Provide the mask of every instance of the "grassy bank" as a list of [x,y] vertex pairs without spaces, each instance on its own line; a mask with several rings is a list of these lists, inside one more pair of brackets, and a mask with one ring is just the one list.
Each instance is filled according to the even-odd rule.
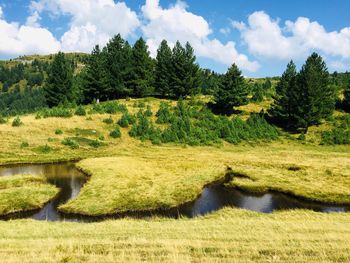
[[36,222],[29,220],[19,220],[8,222],[0,222],[0,256],[3,262],[135,262],[264,262],[348,262],[350,258],[350,218],[348,214],[323,214],[306,211],[293,211],[270,214],[261,214],[228,208],[205,217],[193,219],[153,219],[149,220],[123,219],[89,224]]
[[159,209],[168,209],[193,200],[201,193],[204,186],[225,177],[225,166],[218,163],[209,165],[205,165],[194,158],[183,160],[173,160],[165,157],[156,159],[128,157],[108,157],[104,158],[87,159],[80,162],[76,165],[91,176],[88,182],[84,187],[77,198],[60,207],[60,210],[70,213],[76,213],[88,215],[94,215],[109,214],[117,212],[144,211]]
[[0,177],[0,215],[6,215],[11,213],[34,210],[40,208],[51,199],[56,196],[59,190],[55,187],[51,185],[45,183],[45,180],[43,178],[35,176],[26,176],[18,175],[20,176],[4,177]]

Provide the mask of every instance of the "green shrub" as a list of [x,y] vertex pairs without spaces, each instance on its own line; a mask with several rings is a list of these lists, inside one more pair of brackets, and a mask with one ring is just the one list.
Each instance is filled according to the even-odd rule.
[[22,125],[23,125],[23,123],[20,118],[20,117],[17,116],[13,121],[12,124],[13,127],[18,127]]
[[47,154],[51,152],[52,150],[52,148],[46,144],[46,145],[39,146],[37,149],[39,153]]
[[63,145],[68,146],[72,149],[78,149],[80,147],[79,144],[75,141],[69,138],[65,138],[62,142]]
[[0,115],[0,124],[4,124],[7,123],[7,119],[4,118],[4,117]]
[[78,106],[78,107],[75,112],[75,115],[80,116],[86,116],[86,112],[84,107],[82,105]]
[[146,107],[145,102],[142,101],[138,101],[134,103],[133,107],[136,108],[145,108]]
[[160,107],[157,113],[156,114],[157,119],[156,123],[160,124],[164,124],[169,123],[172,117],[172,114],[170,110],[169,104],[162,102],[161,101]]
[[127,111],[126,113],[124,113],[119,121],[118,120],[118,125],[123,128],[127,128],[130,125],[134,124],[136,120],[136,119],[134,115],[130,115]]
[[39,112],[37,112],[35,118],[36,119],[41,119],[42,118],[42,114]]
[[55,132],[56,135],[60,135],[64,133],[63,132],[61,129],[56,129]]
[[327,131],[322,132],[321,137],[321,145],[337,145],[350,144],[350,131],[340,128],[334,128],[333,130]]
[[56,107],[49,109],[45,109],[40,112],[41,115],[45,118],[54,117],[69,118],[73,116],[72,112],[70,109],[61,107]]
[[148,104],[147,106],[147,110],[146,108],[145,114],[147,117],[151,117],[153,114],[150,106]]
[[94,148],[96,148],[100,147],[104,145],[105,144],[98,140],[91,140],[88,145]]
[[20,145],[21,150],[22,149],[27,148],[29,147],[29,143],[27,142],[22,142]]
[[102,135],[100,135],[98,139],[102,141],[106,140],[104,139],[106,138]]
[[92,108],[92,112],[99,113],[103,113],[114,114],[118,112],[126,112],[127,110],[126,106],[117,102],[105,102],[107,103],[95,104],[94,104]]
[[110,136],[113,138],[120,138],[121,136],[121,132],[119,126],[117,126],[114,130],[110,132]]
[[114,121],[113,120],[111,116],[103,120],[104,123],[109,124],[113,124]]

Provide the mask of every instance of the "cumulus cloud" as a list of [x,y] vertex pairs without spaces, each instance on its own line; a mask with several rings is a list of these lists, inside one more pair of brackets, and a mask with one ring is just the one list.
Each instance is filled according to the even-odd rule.
[[258,62],[249,60],[247,56],[238,52],[234,42],[230,41],[225,44],[214,38],[210,38],[212,31],[207,21],[202,17],[187,11],[187,6],[184,2],[179,1],[174,5],[167,8],[162,8],[159,4],[159,0],[146,0],[145,5],[141,8],[143,17],[146,21],[142,26],[142,30],[145,37],[150,48],[151,53],[154,57],[161,40],[166,39],[172,45],[178,40],[182,43],[189,41],[194,47],[197,56],[211,59],[220,63],[229,65],[235,62],[238,66],[245,70],[252,71],[256,71],[259,67]]
[[54,37],[51,32],[44,28],[39,28],[28,25],[20,25],[17,23],[11,23],[6,21],[3,17],[2,9],[0,6],[0,54],[15,55],[13,56],[32,53],[39,54],[46,54],[51,53],[58,52],[60,48],[60,44]]
[[327,32],[324,27],[317,22],[311,22],[308,18],[300,17],[294,22],[290,21],[286,21],[284,27],[280,27],[279,20],[273,20],[269,15],[262,11],[252,13],[249,17],[247,24],[235,21],[231,25],[240,31],[243,40],[251,53],[268,58],[287,59],[297,59],[303,57],[308,54],[313,50],[322,52],[327,55],[336,56],[340,56],[344,58],[350,58],[350,28],[345,28],[339,31]]
[[40,0],[31,2],[31,9],[34,15],[36,12],[41,13],[45,11],[54,16],[67,15],[71,17],[70,27],[68,31],[64,33],[61,39],[61,43],[63,51],[77,51],[90,52],[93,46],[97,44],[104,45],[114,35],[119,33],[125,38],[131,35],[139,27],[140,23],[137,14],[133,11],[123,2],[115,2],[112,0],[76,0],[72,1],[68,0]]

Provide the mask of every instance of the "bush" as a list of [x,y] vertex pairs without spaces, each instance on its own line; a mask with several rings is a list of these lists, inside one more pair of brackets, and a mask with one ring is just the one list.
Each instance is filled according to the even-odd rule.
[[21,149],[28,148],[29,147],[29,143],[27,142],[22,142],[20,146]]
[[121,132],[119,127],[117,126],[114,130],[110,132],[110,136],[113,138],[120,138],[121,136]]
[[86,116],[86,112],[84,107],[80,105],[80,107],[79,105],[75,112],[75,115],[80,116]]
[[68,146],[72,149],[78,149],[80,147],[79,144],[75,141],[69,138],[65,138],[62,142],[63,145]]
[[46,144],[47,145],[40,146],[37,148],[38,152],[45,154],[47,154],[51,152],[52,150],[52,148]]
[[96,148],[100,147],[104,145],[105,144],[98,140],[91,140],[88,145],[94,148]]
[[7,123],[7,119],[4,118],[4,117],[0,115],[0,124],[4,124]]
[[350,117],[349,115],[345,115],[338,119],[336,123],[336,127],[328,131],[325,131],[321,133],[321,145],[337,145],[350,144]]
[[107,103],[99,104],[94,104],[92,110],[92,112],[101,113],[101,114],[103,113],[114,114],[118,112],[126,112],[127,110],[126,106],[117,102],[105,102]]
[[23,125],[23,123],[19,117],[18,116],[13,120],[12,125],[14,127],[18,127],[22,125]]
[[64,133],[63,132],[61,129],[56,129],[55,132],[56,135],[60,135]]
[[56,107],[49,109],[45,109],[40,112],[41,115],[45,118],[54,117],[69,118],[73,116],[73,115],[70,109],[65,108],[61,107]]
[[127,111],[127,113],[124,113],[119,121],[118,120],[118,125],[123,128],[127,128],[130,125],[134,124],[136,120],[136,119],[134,115],[130,115]]
[[145,114],[147,117],[151,117],[153,114],[150,106],[148,104],[147,106],[147,110],[146,108]]
[[113,124],[114,121],[113,120],[111,116],[110,117],[103,120],[104,123],[109,124]]
[[171,114],[169,104],[162,102],[161,101],[160,107],[157,113],[156,114],[157,119],[156,123],[160,124],[164,124],[169,123],[172,117],[172,112]]

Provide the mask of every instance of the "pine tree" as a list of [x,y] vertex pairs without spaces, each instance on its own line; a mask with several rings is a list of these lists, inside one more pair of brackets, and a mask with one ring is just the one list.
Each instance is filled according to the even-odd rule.
[[216,104],[216,108],[223,113],[230,113],[233,111],[233,107],[244,105],[248,103],[248,99],[247,97],[249,92],[248,87],[245,82],[244,78],[241,74],[241,72],[237,66],[234,63],[228,70],[226,74],[224,75],[217,91],[214,97]]
[[127,41],[122,38],[120,34],[112,38],[107,45],[103,50],[103,54],[105,54],[106,58],[106,64],[105,64],[107,72],[108,84],[109,88],[108,93],[108,98],[112,99],[125,96],[129,93],[126,86],[127,81],[130,79],[131,65],[131,57],[132,51],[130,46]]
[[54,58],[51,66],[48,71],[48,77],[44,88],[45,92],[45,97],[48,105],[51,107],[59,105],[60,103],[64,103],[68,102],[72,100],[72,94],[73,74],[71,64],[65,57],[64,53],[59,52]]
[[274,102],[269,112],[275,121],[283,125],[285,125],[289,128],[296,121],[294,116],[296,109],[296,105],[298,102],[298,94],[296,94],[297,90],[296,83],[297,85],[297,74],[296,67],[293,61],[290,61],[286,69],[276,87],[276,94],[274,97]]
[[173,94],[177,97],[184,97],[189,95],[193,95],[199,87],[199,77],[198,73],[199,69],[198,65],[195,62],[196,58],[194,55],[193,49],[187,41],[185,48],[177,41],[173,49],[172,54],[172,64],[171,85]]
[[133,96],[142,97],[149,95],[153,92],[153,78],[154,64],[149,52],[145,41],[141,38],[137,40],[132,49],[132,66],[130,75],[130,79],[128,83],[128,86],[132,92]]
[[344,92],[344,100],[343,102],[346,110],[350,112],[350,81],[347,87]]
[[156,92],[161,95],[161,96],[166,97],[171,95],[171,78],[172,66],[171,62],[172,58],[172,51],[168,44],[166,40],[163,40],[160,45],[157,51],[155,77],[155,84]]
[[89,58],[84,71],[83,78],[83,89],[85,101],[86,103],[90,103],[95,100],[100,100],[107,99],[109,87],[108,89],[108,80],[104,60],[105,58],[98,45],[93,49],[93,50]]
[[297,89],[297,105],[295,113],[293,114],[295,118],[295,124],[296,128],[304,128],[306,133],[310,125],[318,124],[320,120],[332,114],[335,107],[335,91],[333,86],[329,84],[329,74],[326,65],[321,56],[315,53],[313,53],[306,61],[301,70],[298,76]]

